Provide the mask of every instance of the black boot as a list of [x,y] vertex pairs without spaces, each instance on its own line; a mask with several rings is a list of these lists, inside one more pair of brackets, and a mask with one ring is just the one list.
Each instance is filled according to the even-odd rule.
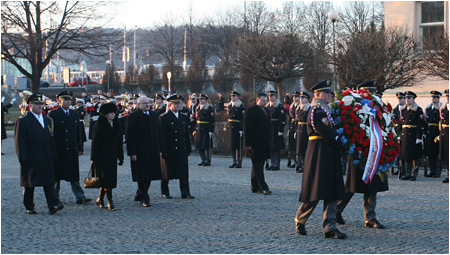
[[108,201],[107,206],[108,210],[112,211],[116,211],[115,207],[113,203],[112,196],[112,189],[108,189],[107,191],[106,189],[106,194]]
[[100,208],[105,208],[104,204],[104,200],[105,190],[102,188],[100,188],[100,192],[99,196],[96,201],[97,206]]

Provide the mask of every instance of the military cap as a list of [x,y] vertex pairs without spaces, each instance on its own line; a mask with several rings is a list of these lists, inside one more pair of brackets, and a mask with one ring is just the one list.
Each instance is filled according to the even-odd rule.
[[99,95],[93,95],[92,98],[94,99],[99,98]]
[[405,93],[405,97],[411,97],[416,98],[417,96],[414,92],[410,91],[406,91]]
[[103,104],[101,105],[100,110],[99,110],[102,115],[107,115],[109,113],[113,112],[117,112],[118,109],[115,103],[108,102],[110,103]]
[[310,98],[310,95],[307,93],[303,91],[302,90],[299,94],[300,97],[303,97]]
[[118,95],[120,96],[115,96],[114,99],[117,100],[122,100],[123,99],[122,96]]
[[277,95],[277,91],[273,90],[269,90],[268,93],[269,96],[276,95]]
[[139,94],[133,94],[133,99],[138,99],[139,98]]
[[397,92],[396,95],[396,97],[400,99],[401,98],[405,98],[405,93],[401,92]]
[[162,95],[160,94],[155,94],[154,99],[159,99],[163,100],[164,99]]
[[199,93],[199,98],[202,99],[208,99],[208,96],[205,94],[201,93],[200,95]]
[[196,93],[192,93],[191,98],[193,99],[197,99],[197,97]]
[[293,91],[293,96],[299,97],[300,96],[300,92],[296,91]]
[[72,99],[73,93],[72,91],[66,90],[65,91],[61,91],[57,96],[57,98],[70,99]]
[[78,103],[79,102],[84,102],[82,103],[86,102],[81,98],[76,98],[76,102]]
[[27,100],[27,104],[34,103],[44,103],[44,99],[42,95],[43,94],[37,93],[33,93],[33,94],[29,96]]
[[444,92],[445,96],[449,96],[449,89],[446,89]]
[[362,88],[370,91],[374,91],[378,90],[376,88],[377,82],[374,80],[366,82],[365,82],[358,85],[358,88]]
[[236,91],[233,90],[231,93],[231,96],[240,96],[240,94]]
[[105,96],[101,95],[99,96],[101,100],[107,100],[109,99]]
[[383,96],[383,92],[377,90],[375,94],[376,96],[381,97]]
[[179,95],[174,94],[167,99],[168,102],[177,103],[181,102],[184,99]]
[[430,92],[431,96],[434,97],[438,97],[443,96],[441,95],[443,94],[438,91],[434,90]]
[[330,86],[331,86],[332,82],[328,80],[324,80],[316,84],[312,87],[311,86],[311,91],[316,92],[333,92]]

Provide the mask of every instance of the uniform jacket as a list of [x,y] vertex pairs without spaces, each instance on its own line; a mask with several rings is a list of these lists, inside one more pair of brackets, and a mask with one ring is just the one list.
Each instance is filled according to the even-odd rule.
[[426,137],[424,143],[425,141],[425,154],[431,158],[437,158],[439,154],[439,141],[434,142],[435,138],[439,136],[440,132],[439,130],[440,114],[439,110],[442,105],[440,102],[436,105],[431,104],[426,107],[425,112],[425,119],[426,123],[425,132]]
[[297,130],[296,113],[296,109],[299,104],[297,103],[293,103],[290,105],[289,112],[289,150],[291,151],[295,151],[296,149],[296,140],[294,137]]
[[448,109],[450,105],[446,104],[442,106],[441,105],[440,112],[440,136],[439,134],[440,148],[439,159],[443,161],[449,161],[448,154],[449,156],[449,113]]
[[196,131],[195,135],[196,149],[200,149],[204,150],[212,147],[212,141],[209,136],[209,132],[214,132],[215,121],[214,110],[207,102],[202,109],[200,105],[197,106],[196,111]]
[[243,122],[242,124],[244,113],[245,107],[242,103],[241,101],[237,101],[236,104],[229,103],[227,110],[228,118],[228,138],[230,142],[231,151],[232,150],[234,150],[242,148],[243,144],[239,131],[243,131]]
[[268,111],[271,118],[271,151],[276,151],[281,150],[285,148],[285,145],[283,136],[279,136],[278,133],[280,132],[284,133],[284,128],[286,120],[285,110],[278,100],[273,104],[271,105],[269,102],[266,106],[267,111]]
[[301,156],[304,158],[308,144],[307,118],[311,108],[310,103],[308,103],[304,105],[299,105],[296,109],[296,116],[295,121],[297,125],[296,136],[296,151],[297,155]]
[[423,110],[415,103],[410,107],[405,104],[404,108],[400,107],[400,124],[402,125],[401,134],[401,141],[400,160],[413,160],[418,159],[423,157],[422,143],[416,144],[416,139],[422,139],[425,123],[421,116],[423,116]]
[[270,158],[270,141],[271,127],[270,116],[268,112],[264,108],[257,105],[255,105],[246,109],[244,116],[244,135],[245,147],[252,147],[246,150],[246,156],[252,159],[257,160],[265,160]]

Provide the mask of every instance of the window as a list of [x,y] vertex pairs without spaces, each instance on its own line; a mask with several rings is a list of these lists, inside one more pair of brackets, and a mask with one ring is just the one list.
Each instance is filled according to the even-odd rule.
[[422,2],[420,5],[420,30],[422,37],[422,45],[425,49],[430,50],[434,49],[435,42],[435,38],[438,38],[444,31],[444,24],[445,12],[444,1],[440,2]]

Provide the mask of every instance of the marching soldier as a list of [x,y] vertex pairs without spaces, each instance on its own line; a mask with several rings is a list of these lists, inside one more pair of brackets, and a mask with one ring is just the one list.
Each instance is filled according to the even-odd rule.
[[30,108],[30,110],[17,119],[14,134],[16,151],[18,159],[20,163],[20,185],[25,188],[23,193],[24,199],[24,204],[27,214],[36,214],[34,207],[34,191],[35,187],[43,187],[50,215],[64,208],[57,197],[54,187],[55,182],[54,165],[54,159],[56,155],[53,133],[53,124],[51,119],[42,114],[42,110],[44,101],[41,93],[36,93],[29,96],[26,102]]
[[88,141],[87,140],[85,129],[85,120],[87,113],[87,112],[84,106],[85,102],[82,98],[77,98],[76,101],[76,106],[75,110],[79,115],[80,119],[79,123],[81,132],[83,133],[81,134],[82,140],[82,150],[84,150],[84,142]]
[[[405,94],[402,92],[397,92],[396,95],[397,98],[399,103],[398,104],[393,110],[393,115],[394,119],[393,122],[394,128],[398,138],[402,137],[401,136],[401,127],[400,120],[401,122],[400,116],[400,112],[399,107],[403,107],[406,103]],[[401,179],[401,169],[405,169],[405,162],[402,160],[398,159],[397,162],[397,166],[398,172],[394,172],[392,168],[391,173],[393,175],[397,175],[397,173]]]
[[427,124],[425,134],[425,149],[424,151],[428,158],[428,163],[430,168],[430,172],[425,177],[439,178],[442,170],[441,162],[438,158],[439,154],[439,143],[435,138],[440,135],[439,128],[440,114],[439,110],[442,104],[439,100],[442,94],[439,92],[434,90],[430,92],[432,99],[431,104],[426,107],[425,112],[425,120]]
[[89,112],[90,119],[89,126],[89,133],[88,138],[91,139],[92,139],[92,134],[93,128],[95,124],[99,117],[99,111],[101,103],[100,102],[100,96],[96,95],[93,95],[92,98],[93,101],[92,102],[93,105]]
[[416,181],[419,169],[419,159],[423,157],[422,143],[423,143],[422,139],[424,122],[423,110],[415,102],[416,94],[411,91],[405,92],[406,104],[399,107],[400,112],[401,136],[401,144],[400,159],[406,161],[406,166],[405,175],[400,180],[407,180]]
[[[4,101],[5,97],[2,98],[1,107],[1,139],[2,141],[7,138],[6,127],[5,129],[4,113],[8,113],[8,109],[11,108],[16,100],[15,98],[12,98],[11,102],[7,104],[4,104]],[[1,155],[5,155],[2,151],[1,154]]]
[[208,96],[204,94],[199,95],[200,100],[200,104],[196,107],[196,128],[195,135],[196,149],[198,149],[202,161],[198,166],[211,166],[211,153],[210,149],[212,148],[212,136],[214,131],[215,121],[214,109],[207,102]]
[[449,89],[445,89],[446,100],[446,104],[442,105],[440,109],[440,134],[438,138],[439,139],[440,147],[439,159],[444,163],[445,163],[447,169],[446,172],[446,178],[441,182],[444,183],[449,183],[449,157],[448,159],[449,153]]
[[155,94],[154,101],[155,99],[154,107],[153,105],[153,110],[159,115],[160,115],[166,112],[166,106],[163,101],[164,100],[162,95],[158,94]]
[[306,92],[302,91],[300,94],[300,103],[296,109],[296,124],[297,122],[296,140],[297,144],[296,149],[297,159],[296,172],[299,173],[303,172],[303,168],[305,155],[307,149],[308,141],[307,120],[309,113],[311,107],[309,102],[310,96]]
[[271,118],[271,155],[270,160],[271,165],[267,170],[273,171],[280,170],[280,160],[281,158],[280,151],[285,148],[284,140],[283,135],[285,123],[285,111],[283,106],[277,98],[277,92],[272,90],[268,92],[269,98],[269,102],[266,106],[268,112]]
[[[289,145],[288,158],[288,162],[287,167],[290,168],[290,167],[295,168],[295,167],[298,163],[297,164],[296,153],[296,133],[297,129],[296,114],[296,110],[298,106],[300,103],[300,94],[298,91],[294,91],[293,94],[293,101],[289,108],[290,123],[289,126]],[[292,159],[294,160],[294,164],[290,164]]]
[[343,239],[348,238],[346,234],[340,232],[336,227],[337,200],[343,199],[344,195],[344,185],[339,152],[342,148],[341,142],[334,125],[334,121],[331,115],[331,108],[329,104],[332,98],[331,81],[323,81],[310,88],[314,93],[314,98],[311,104],[311,113],[308,114],[307,123],[308,136],[309,141],[306,153],[300,198],[301,205],[298,210],[295,218],[296,228],[297,232],[301,235],[306,235],[305,224],[320,200],[324,200],[323,207],[323,232],[325,238]]
[[239,93],[235,91],[231,91],[231,101],[228,105],[227,109],[228,119],[228,137],[231,144],[231,152],[233,160],[233,164],[228,167],[230,168],[242,168],[242,156],[241,152],[243,144],[243,126],[242,124],[245,107],[242,103],[239,98]]
[[195,197],[191,195],[189,185],[189,174],[188,157],[191,152],[189,118],[180,112],[182,97],[177,95],[173,95],[168,98],[168,111],[160,115],[161,135],[162,161],[161,160],[162,170],[162,176],[161,187],[162,197],[168,199],[172,198],[170,195],[168,184],[170,179],[180,179],[180,188],[182,199],[194,199]]

